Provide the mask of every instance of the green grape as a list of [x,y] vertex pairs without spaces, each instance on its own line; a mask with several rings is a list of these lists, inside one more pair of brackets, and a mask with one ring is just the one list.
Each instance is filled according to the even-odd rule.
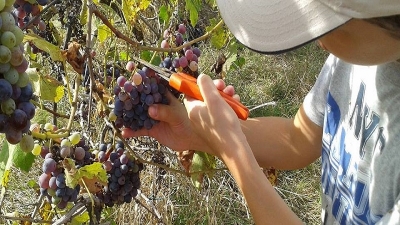
[[4,9],[6,3],[5,0],[0,0],[0,11]]
[[40,155],[41,154],[41,150],[42,148],[39,144],[35,143],[32,150],[32,154],[36,156]]
[[117,117],[113,111],[111,111],[109,115],[109,120],[113,122],[117,119]]
[[[27,152],[27,153],[33,151],[34,147],[34,140],[32,136],[30,135],[24,135],[21,140],[19,144],[22,151]],[[39,153],[40,155],[40,152]]]
[[19,74],[16,69],[12,68],[10,68],[7,72],[3,74],[5,79],[9,82],[11,83],[9,84],[16,84],[18,82],[19,78]]
[[19,73],[19,78],[16,84],[17,86],[22,88],[23,87],[27,86],[30,80],[29,81],[29,77],[27,73],[25,72],[20,74]]
[[23,52],[19,46],[16,46],[11,49],[10,48],[11,54],[11,58],[9,63],[15,67],[19,66],[23,62],[24,58]]
[[8,99],[3,101],[2,103],[1,101],[1,111],[7,115],[11,115],[14,111],[16,109],[16,105],[14,100],[12,98],[8,98]]
[[60,144],[61,147],[65,147],[63,146],[70,147],[71,146],[71,142],[67,139],[63,139]]
[[46,123],[44,127],[45,130],[48,131],[53,131],[53,130],[55,126],[54,125],[50,123]]
[[68,138],[72,145],[74,145],[78,144],[81,138],[80,134],[81,133],[75,132],[68,137],[70,138]]
[[12,7],[15,2],[15,0],[5,0],[5,6],[10,7],[11,5]]
[[0,45],[0,63],[4,63],[4,64],[9,62],[11,58],[11,52],[9,48],[3,45]]
[[12,26],[9,31],[13,33],[15,37],[16,41],[16,46],[22,43],[24,36],[24,34],[22,30],[17,26]]
[[3,33],[0,38],[2,44],[10,49],[12,49],[16,44],[16,38],[14,34],[10,31],[7,31],[3,32]]
[[15,27],[15,21],[14,17],[11,12],[7,11],[4,11],[0,13],[0,16],[2,20],[2,25],[1,29],[2,31],[6,31],[10,30],[14,25]]

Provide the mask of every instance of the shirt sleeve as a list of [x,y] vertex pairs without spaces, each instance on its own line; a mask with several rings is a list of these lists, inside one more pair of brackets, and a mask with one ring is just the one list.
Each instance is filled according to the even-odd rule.
[[329,88],[331,77],[334,71],[337,60],[336,56],[330,55],[326,61],[314,85],[310,91],[306,96],[303,103],[303,107],[307,116],[308,116],[311,121],[320,126],[322,126],[324,121],[324,116],[327,96]]
[[386,224],[395,225],[400,225],[400,201],[397,201],[397,205],[396,203],[392,210],[385,214],[376,224],[377,225],[388,225]]

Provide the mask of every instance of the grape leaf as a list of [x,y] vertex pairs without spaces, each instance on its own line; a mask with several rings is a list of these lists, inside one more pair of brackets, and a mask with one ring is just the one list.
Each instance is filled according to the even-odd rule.
[[45,100],[54,101],[55,103],[59,102],[62,98],[64,94],[64,87],[61,82],[57,81],[57,80],[50,76],[41,75],[37,73],[33,72],[29,72],[30,78],[32,82],[34,90],[34,93],[38,96],[43,100]]
[[[92,164],[84,166],[78,169],[75,168],[75,163],[72,159],[66,158],[62,162],[65,169],[65,173],[66,181],[67,186],[71,188],[75,188],[77,184],[81,182],[81,179],[85,179],[85,183],[86,183],[86,179],[91,185],[93,181],[93,186],[97,182],[104,185],[107,183],[107,175],[105,170],[102,165],[102,163],[96,162]],[[97,189],[96,187],[88,186],[89,190],[93,190]]]
[[1,181],[0,185],[4,187],[6,187],[8,182],[8,172],[11,166],[12,162],[10,156],[9,158],[10,155],[8,143],[5,139],[5,135],[1,133],[0,138],[2,144],[2,148],[0,154],[0,177]]
[[32,33],[29,33],[24,35],[24,41],[29,41],[31,42],[41,50],[47,52],[50,56],[53,61],[60,61],[64,62],[66,59],[63,55],[61,50],[58,46],[54,45],[37,35]]
[[19,145],[13,145],[9,144],[10,146],[10,148],[14,148],[13,155],[13,162],[14,166],[22,170],[22,171],[29,172],[34,162],[36,157],[30,152],[26,153],[27,152],[22,151]]
[[142,51],[140,54],[140,58],[146,61],[150,61],[152,56],[151,52],[149,51]]
[[202,1],[200,0],[186,0],[186,10],[189,11],[190,16],[190,20],[191,24],[193,27],[197,24],[198,20],[198,14],[201,9]]
[[89,215],[87,211],[85,211],[85,212],[77,216],[75,216],[73,217],[71,222],[69,223],[72,225],[79,225],[84,224],[90,220],[90,219]]
[[[224,30],[222,26],[213,31],[213,32],[211,36],[211,45],[216,48],[219,49],[221,49],[226,43],[228,39],[228,35],[226,31]],[[210,25],[206,27],[206,31],[209,32],[214,28],[219,21],[217,19],[213,18],[209,20],[210,24]]]
[[104,42],[107,38],[111,36],[112,32],[110,28],[103,24],[97,27],[98,29],[98,40],[100,43]]
[[202,185],[203,179],[205,175],[212,177],[214,173],[213,169],[217,168],[216,167],[216,160],[215,156],[202,152],[196,152],[193,156],[192,163],[190,167],[190,169],[192,184],[198,189],[200,189]]
[[159,18],[162,23],[167,24],[169,19],[168,9],[167,6],[164,5],[160,7],[159,12]]

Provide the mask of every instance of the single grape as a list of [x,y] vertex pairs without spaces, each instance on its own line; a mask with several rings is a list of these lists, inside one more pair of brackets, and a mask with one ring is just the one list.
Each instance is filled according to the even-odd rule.
[[162,40],[161,44],[161,48],[170,48],[170,46],[167,40]]
[[117,79],[117,83],[119,87],[124,87],[125,81],[126,83],[126,78],[123,76],[119,76]]
[[7,31],[3,32],[3,33],[0,38],[2,45],[3,45],[9,48],[10,49],[11,49],[15,46],[17,42],[16,43],[16,38],[14,34],[10,31]]
[[78,160],[83,160],[85,156],[85,150],[81,147],[76,147],[74,153],[75,159]]
[[8,81],[4,79],[0,79],[0,101],[3,101],[10,98],[11,97],[13,92],[12,87],[12,86]]
[[198,66],[197,62],[193,61],[191,61],[189,65],[189,69],[194,72],[196,72],[198,70]]
[[186,26],[183,24],[179,24],[178,27],[178,32],[182,34],[185,34],[186,32]]
[[194,54],[192,50],[190,49],[189,49],[185,51],[185,57],[188,59],[186,60],[192,61],[192,58]]
[[11,52],[9,48],[3,45],[0,45],[0,63],[8,63],[10,61],[11,57]]
[[81,136],[79,132],[75,132],[71,134],[68,138],[72,145],[74,145],[78,144],[81,138]]
[[[31,152],[34,147],[34,140],[32,136],[27,134],[28,135],[24,135],[21,140],[19,144],[22,151],[26,152],[28,152],[26,153]],[[40,152],[39,153],[40,155]]]
[[126,70],[130,72],[132,72],[136,67],[136,66],[135,62],[131,61],[128,61],[126,65]]
[[19,78],[19,74],[16,69],[12,68],[10,68],[7,72],[3,74],[5,79],[11,84],[16,84]]
[[13,99],[9,98],[1,102],[1,110],[4,114],[9,115],[11,115],[14,111],[16,108],[15,101]]
[[69,157],[71,153],[71,147],[67,146],[63,146],[62,148],[61,146],[60,152],[60,156],[63,158]]
[[46,158],[43,163],[42,165],[42,169],[43,173],[48,174],[50,174],[56,170],[57,163],[56,162],[53,158]]
[[44,173],[40,175],[38,181],[40,182],[38,182],[40,187],[43,188],[49,188],[49,181],[51,177],[51,175],[50,174],[46,174]]
[[179,63],[180,67],[185,68],[187,65],[188,67],[188,61],[186,57],[184,56],[183,56],[179,58]]

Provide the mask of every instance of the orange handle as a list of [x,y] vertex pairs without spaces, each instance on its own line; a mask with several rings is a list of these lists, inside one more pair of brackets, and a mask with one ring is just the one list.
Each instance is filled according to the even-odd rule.
[[[198,86],[196,82],[196,78],[186,74],[182,73],[175,73],[170,76],[169,85],[173,88],[180,92],[184,93],[191,97],[201,101],[204,101]],[[248,118],[249,112],[248,108],[241,103],[222,91],[218,91],[224,99],[230,106],[235,112],[240,119],[245,120]]]

